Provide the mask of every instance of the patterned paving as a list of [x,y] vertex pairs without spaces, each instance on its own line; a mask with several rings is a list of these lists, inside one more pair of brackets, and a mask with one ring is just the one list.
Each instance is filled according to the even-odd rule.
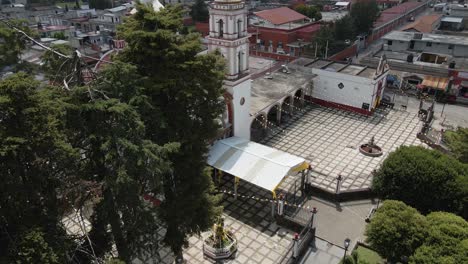
[[[238,251],[236,257],[222,263],[245,264],[263,263],[267,264],[278,263],[279,259],[287,252],[293,237],[293,232],[278,225],[272,220],[271,213],[271,203],[255,199],[238,197],[237,201],[232,195],[224,195],[223,202],[225,222],[225,226],[233,232],[238,240]],[[184,249],[184,258],[189,264],[210,263],[214,262],[204,258],[202,249],[203,245],[203,238],[208,236],[210,232],[205,232],[198,236],[193,236],[189,238],[189,244],[188,248]],[[246,182],[241,181],[238,188],[238,195],[260,198],[265,200],[272,198],[271,193]],[[134,261],[134,263],[159,263],[170,264],[174,263],[174,255],[167,247],[163,247],[160,251],[161,261],[156,261],[155,258],[150,258]],[[231,176],[225,175],[218,184],[219,189],[224,190],[233,190],[234,179]],[[286,189],[286,185],[291,185],[293,178],[286,180],[283,189]],[[161,228],[159,234],[161,238],[164,236],[165,229]]]
[[[335,192],[337,182],[336,178],[341,174],[343,178],[340,191],[348,191],[369,188],[372,180],[371,172],[378,168],[387,155],[401,145],[423,145],[415,136],[420,128],[420,122],[416,114],[404,111],[392,110],[386,112],[382,111],[370,117],[360,115],[335,109],[321,107],[308,103],[301,114],[285,122],[280,128],[274,126],[272,135],[266,138],[262,143],[304,158],[310,162],[313,168],[312,183],[316,186],[331,192]],[[385,155],[375,158],[365,156],[359,153],[358,147],[362,144],[368,142],[372,136],[375,136],[375,141],[383,150]],[[281,130],[282,132],[274,133]]]

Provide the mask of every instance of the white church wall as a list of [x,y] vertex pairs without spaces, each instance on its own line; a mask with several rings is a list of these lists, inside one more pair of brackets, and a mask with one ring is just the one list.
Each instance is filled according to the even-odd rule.
[[251,88],[250,79],[249,79],[235,86],[227,87],[229,92],[231,93],[233,97],[232,101],[233,109],[233,116],[234,136],[250,139],[250,126],[251,118],[249,113],[251,102]]
[[362,109],[363,104],[369,104],[369,111],[373,105],[374,84],[371,79],[334,72],[318,69],[312,69],[312,72],[318,76],[314,78],[314,83],[311,95],[315,98],[329,102],[331,102],[349,106],[356,108]]

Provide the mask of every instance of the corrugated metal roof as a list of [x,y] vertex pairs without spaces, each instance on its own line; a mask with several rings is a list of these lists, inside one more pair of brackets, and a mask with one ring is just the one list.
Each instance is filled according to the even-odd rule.
[[456,23],[461,23],[463,22],[463,18],[459,17],[443,17],[441,21],[443,22]]
[[304,19],[308,19],[309,18],[289,8],[285,7],[281,7],[281,8],[270,9],[257,12],[253,13],[257,16],[272,23],[272,24],[279,25]]
[[209,154],[207,164],[253,184],[270,191],[274,191],[276,187],[280,184],[284,177],[298,169],[301,170],[308,167],[304,159],[273,148],[256,143],[243,138],[235,137],[231,137],[216,142],[211,148]]

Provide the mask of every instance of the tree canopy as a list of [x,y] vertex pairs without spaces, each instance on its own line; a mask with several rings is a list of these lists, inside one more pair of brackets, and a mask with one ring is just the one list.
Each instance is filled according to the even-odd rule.
[[367,240],[374,249],[380,254],[393,262],[407,260],[412,264],[451,263],[466,263],[468,260],[467,250],[468,242],[468,223],[462,218],[451,213],[441,212],[435,212],[431,213],[425,217],[418,212],[413,208],[399,201],[387,200],[377,211],[372,220],[366,229]]
[[89,0],[89,7],[92,8],[103,10],[105,9],[112,8],[113,6],[112,0]]
[[446,142],[454,156],[460,161],[464,163],[468,163],[468,128],[464,128],[460,127],[457,130],[453,131],[446,131],[444,134],[444,141]]
[[295,11],[304,15],[316,21],[320,20],[322,17],[319,7],[301,4],[295,7]]
[[379,13],[379,9],[377,4],[375,0],[370,1],[360,1],[353,4],[350,13],[350,15],[354,22],[356,33],[360,34],[364,33],[367,34],[372,27],[374,22],[378,17]]
[[63,263],[67,262],[65,255],[68,244],[63,227],[60,221],[63,211],[59,197],[73,180],[74,160],[78,158],[77,152],[67,141],[65,129],[63,104],[49,88],[40,88],[39,84],[24,74],[16,74],[0,82],[0,152],[0,170],[2,174],[2,183],[0,187],[0,224],[3,228],[0,234],[0,256],[6,256],[11,262],[18,258],[25,260],[36,257],[36,254],[44,255],[50,263]]
[[366,231],[367,240],[374,249],[382,256],[393,262],[400,261],[402,257],[410,257],[416,249],[422,245],[427,232],[428,224],[426,219],[415,209],[410,207],[399,201],[387,200],[377,211],[373,217],[371,223],[367,226]]
[[432,211],[444,211],[457,213],[463,215],[466,211],[466,207],[468,196],[468,170],[467,165],[461,163],[452,157],[441,153],[437,151],[414,146],[410,147],[403,146],[390,154],[376,173],[373,180],[373,190],[380,196],[386,199],[396,199],[402,201],[426,214]]
[[356,36],[354,24],[354,20],[348,14],[335,22],[334,30],[334,34],[335,34],[337,40],[341,40],[342,41],[347,40],[354,41],[354,40]]
[[[6,66],[15,65],[19,62],[21,51],[25,48],[26,42],[22,37],[20,33],[17,32],[3,23],[0,23],[0,38],[2,41],[2,45],[0,45],[0,69]],[[31,31],[25,22],[21,20],[8,20],[8,24],[9,23],[18,28],[24,31],[29,34],[31,34]]]
[[158,145],[177,141],[180,145],[180,150],[169,157],[174,165],[173,170],[162,179],[164,197],[159,215],[167,227],[165,241],[172,249],[176,255],[181,255],[182,246],[187,245],[187,235],[193,234],[210,227],[221,208],[215,205],[220,201],[218,196],[212,195],[213,185],[206,163],[205,155],[207,154],[209,142],[216,137],[219,127],[217,120],[224,109],[224,103],[221,99],[223,94],[224,62],[219,54],[196,55],[202,50],[198,34],[179,34],[182,28],[182,8],[178,6],[170,6],[156,13],[145,5],[137,5],[138,13],[126,21],[118,31],[118,35],[127,41],[128,47],[115,58],[120,61],[136,65],[137,73],[144,78],[144,98],[137,99],[129,98],[130,102],[135,104],[147,129],[146,137]]
[[[59,87],[44,87],[23,73],[0,81],[0,169],[4,182],[0,187],[0,254],[0,262],[28,261],[33,258],[43,263],[69,263],[73,261],[87,263],[106,257],[115,244],[120,261],[128,263],[138,256],[153,256],[157,258],[160,241],[164,240],[177,255],[181,255],[182,247],[187,244],[187,236],[209,228],[221,211],[218,202],[220,197],[213,194],[213,184],[205,162],[209,144],[217,135],[219,127],[217,120],[224,109],[223,94],[224,62],[220,54],[199,55],[201,45],[198,34],[181,34],[182,7],[170,6],[156,13],[149,6],[137,4],[138,11],[118,31],[119,36],[125,39],[129,46],[99,73],[99,79],[86,85],[76,82],[70,90]],[[80,210],[87,201],[93,209],[91,220],[91,231],[85,235],[67,235],[61,221],[69,210]],[[66,59],[46,54],[46,68],[52,78]],[[161,204],[157,207],[142,198],[148,195],[161,199]],[[161,226],[168,230],[164,238],[158,237]]]
[[208,7],[204,0],[195,0],[195,3],[192,5],[190,13],[191,16],[194,21],[203,22],[204,22],[208,21],[209,17],[209,14]]

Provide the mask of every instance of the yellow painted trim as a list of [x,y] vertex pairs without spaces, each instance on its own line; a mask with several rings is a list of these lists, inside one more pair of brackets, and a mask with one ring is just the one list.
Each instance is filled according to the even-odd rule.
[[235,176],[235,184],[238,185],[240,181],[240,178]]
[[273,199],[276,199],[276,193],[274,189],[272,192],[272,195]]
[[309,165],[307,162],[304,162],[291,170],[294,172],[298,172],[301,171],[308,169]]

